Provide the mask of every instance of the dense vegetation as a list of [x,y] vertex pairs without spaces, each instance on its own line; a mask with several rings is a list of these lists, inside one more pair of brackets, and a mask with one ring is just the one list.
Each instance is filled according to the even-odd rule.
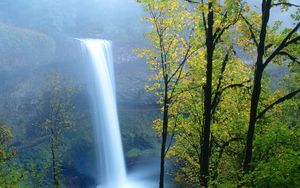
[[[141,0],[135,1],[73,0],[1,0],[0,7],[0,187],[95,187],[96,161],[92,114],[88,98],[90,77],[89,70],[81,58],[80,46],[74,38],[105,38],[113,41],[118,105],[124,151],[129,171],[139,165],[153,161],[159,169],[157,187],[163,188],[169,181],[175,187],[300,187],[299,137],[300,133],[300,50],[299,45],[300,5],[293,1],[275,0],[246,1],[242,0],[208,1],[198,0]],[[275,20],[283,15],[287,20]],[[138,21],[142,16],[144,22]]]
[[[156,91],[161,98],[163,117],[153,123],[162,135],[161,148],[160,188],[164,188],[165,157],[173,159],[176,167],[174,171],[175,181],[185,187],[213,186],[220,187],[299,187],[299,163],[296,162],[299,158],[299,98],[299,48],[299,5],[283,1],[262,0],[261,6],[251,7],[247,2],[239,0],[225,1],[221,3],[217,1],[172,1],[140,0],[149,16],[144,19],[152,25],[153,30],[147,34],[153,47],[138,50],[139,55],[146,57],[149,67],[157,73],[153,78],[155,82],[150,89]],[[290,69],[287,75],[273,92],[269,86],[272,81],[265,71],[272,63]],[[280,7],[282,13],[291,14],[292,25],[288,28],[282,28],[281,22],[270,23],[272,12],[276,7]],[[250,57],[250,63],[242,59],[244,55]],[[293,7],[298,7],[297,11],[288,11]],[[291,87],[285,88],[292,82],[297,84]],[[288,110],[298,115],[286,114]],[[292,106],[297,108],[291,111]],[[290,121],[286,120],[288,116]]]

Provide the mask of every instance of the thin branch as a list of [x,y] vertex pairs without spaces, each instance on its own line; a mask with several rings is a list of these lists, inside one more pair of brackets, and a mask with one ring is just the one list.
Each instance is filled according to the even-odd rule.
[[[173,44],[174,40],[175,42],[176,36],[177,35],[172,35],[171,39],[168,46],[167,45],[166,51],[166,55],[165,53],[166,57],[169,53],[170,49]],[[175,48],[174,52],[176,50]]]
[[285,47],[291,44],[299,44],[300,38],[300,36],[298,36],[292,39],[286,43]]
[[183,59],[180,64],[179,64],[177,69],[175,71],[169,78],[167,82],[169,83],[180,70],[183,65],[184,67],[184,65],[186,62],[197,50],[194,51],[190,53],[191,48],[190,44],[185,54]]
[[182,61],[179,65],[178,67],[169,78],[167,81],[168,84],[174,77],[182,68],[186,62],[189,56],[189,52],[191,48],[189,47]]
[[[176,86],[177,86],[180,79],[181,79],[181,75],[183,71],[184,65],[187,61],[197,50],[196,50],[192,52],[188,55],[184,57],[184,59],[178,68],[173,74],[167,82],[168,84],[171,80],[178,72],[179,70],[179,74],[176,79],[175,82],[174,86],[171,92],[171,94],[169,98],[170,99],[172,99],[175,92]],[[190,49],[191,48],[189,48],[186,54],[188,54]]]
[[[151,16],[154,20],[154,22],[156,30],[156,34],[158,35],[159,39],[160,50],[161,66],[163,73],[164,80],[167,80],[167,67],[166,63],[167,59],[166,58],[166,54],[164,45],[163,36],[162,30],[159,24],[158,18],[155,13],[154,13],[152,9],[150,9],[150,14]],[[161,15],[161,14],[162,13],[158,14]]]
[[228,29],[230,29],[228,28],[234,24],[233,22],[232,24],[230,24],[222,29],[216,37],[216,39],[215,37],[213,43],[213,47],[214,49],[216,45],[225,31]]
[[297,90],[292,92],[280,98],[273,103],[268,106],[261,112],[260,112],[256,118],[256,120],[260,119],[265,113],[276,105],[281,103],[289,99],[293,98],[296,94],[300,93],[300,89]]
[[278,55],[288,56],[287,57],[291,60],[293,61],[291,62],[295,62],[299,64],[300,64],[300,62],[297,58],[297,57],[294,56],[285,51],[281,51],[281,53],[280,51]]
[[192,0],[184,0],[187,2],[194,4],[198,4],[201,3],[193,0]]
[[216,92],[212,106],[212,109],[211,114],[214,114],[217,106],[219,105],[217,104],[219,104],[222,93],[228,89],[233,88],[241,87],[245,87],[246,86],[245,84],[250,82],[252,80],[250,79],[244,82],[235,84],[231,84]]
[[203,28],[204,26],[206,37],[207,35],[208,30],[207,32],[208,29],[207,26],[206,19],[204,11],[204,4],[203,0],[201,0],[202,12]]
[[199,85],[197,86],[191,87],[187,86],[188,88],[180,90],[180,91],[177,90],[176,94],[173,95],[172,98],[173,99],[180,95],[181,94],[186,93],[184,92],[189,92],[193,90],[195,90],[201,88],[201,86]]
[[165,156],[169,150],[170,149],[173,142],[173,141],[175,134],[175,130],[177,126],[177,124],[178,116],[175,117],[175,123],[174,121],[175,124],[173,128],[171,138],[168,146],[165,152]]
[[295,4],[286,2],[282,2],[280,3],[276,3],[272,4],[272,8],[274,6],[286,6],[295,7],[299,8],[300,6],[300,5]]
[[[178,135],[182,137],[186,142],[187,140],[187,142],[192,148],[193,149],[194,149],[197,154],[198,159],[200,159],[200,154],[199,149],[197,144],[192,143],[192,139],[189,138],[193,135],[186,133],[178,133]],[[186,147],[188,150],[188,146],[183,146]]]
[[[213,47],[214,49],[216,45],[222,36],[224,32],[230,28],[231,26],[236,24],[240,18],[242,9],[240,9],[240,13],[239,11],[238,15],[234,21],[230,23],[226,26],[221,29],[220,28],[220,27],[217,29],[213,37]],[[225,12],[223,17],[221,23],[224,23],[227,17],[227,12]]]
[[252,24],[241,14],[241,18],[244,20],[247,25],[251,35],[251,37],[256,46],[258,46],[258,44],[254,31]]
[[176,80],[173,88],[171,92],[171,94],[169,98],[171,100],[173,97],[176,87],[177,86],[179,81],[181,77],[181,76],[184,66],[181,66],[181,68],[179,72],[179,74]]
[[216,91],[214,97],[212,104],[212,113],[213,115],[216,107],[217,101],[218,97],[219,99],[218,94],[221,87],[222,82],[224,73],[226,68],[227,63],[229,59],[229,50],[226,54],[224,59],[222,63],[221,71],[219,77]]
[[265,46],[265,51],[274,46],[274,44],[269,44]]
[[[226,11],[224,14],[220,23],[220,25],[224,24],[225,21],[227,17],[228,12]],[[218,27],[215,32],[214,35],[214,39],[217,38],[218,33],[221,31],[221,27]]]
[[222,141],[222,144],[218,144],[216,141],[217,146],[220,148],[219,157],[218,155],[218,160],[219,160],[221,159],[224,152],[226,148],[227,147],[229,146],[231,142],[243,140],[245,138],[241,137],[233,137],[226,141]]
[[235,84],[233,84],[229,85],[223,88],[220,92],[223,92],[228,89],[238,87],[244,87],[246,82],[247,83],[248,83],[252,80],[250,79],[241,83]]
[[[203,121],[203,115],[202,117],[203,111],[203,109],[200,113],[199,110],[197,110],[196,104],[198,104],[198,100],[197,100],[198,98],[197,93],[193,95],[193,93],[189,92],[190,97],[191,95],[192,101],[193,106],[192,104],[193,111],[192,109],[191,113],[193,113],[196,119],[197,122],[198,120],[199,125],[201,125]],[[201,130],[198,126],[196,129],[199,135],[201,135]]]

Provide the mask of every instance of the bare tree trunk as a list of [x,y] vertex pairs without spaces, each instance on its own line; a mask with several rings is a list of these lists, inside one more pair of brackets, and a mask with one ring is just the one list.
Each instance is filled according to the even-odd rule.
[[166,146],[168,131],[168,121],[169,117],[168,113],[169,107],[168,90],[168,86],[166,81],[165,84],[164,98],[163,111],[163,126],[162,137],[161,150],[161,154],[160,171],[160,175],[159,188],[163,188],[164,186],[164,182],[165,164]]
[[272,0],[263,0],[262,5],[262,25],[260,33],[259,43],[257,47],[257,62],[256,60],[254,79],[253,90],[251,98],[251,103],[250,112],[249,123],[246,142],[245,155],[243,167],[244,171],[246,172],[249,170],[252,157],[253,142],[254,138],[256,120],[257,116],[257,110],[259,102],[261,91],[261,82],[264,69],[264,60],[265,48],[265,44],[267,29],[270,13],[271,4]]
[[252,94],[251,99],[250,116],[248,129],[247,136],[245,153],[245,157],[243,167],[244,171],[248,172],[250,165],[249,167],[252,157],[252,152],[254,136],[256,120],[257,110],[260,96],[261,92],[261,84],[262,72],[258,69],[260,68],[255,68],[257,69],[255,75],[253,90]]
[[54,188],[58,188],[59,186],[58,174],[57,169],[56,157],[55,152],[55,145],[53,139],[52,141],[53,137],[51,140],[51,147],[52,163],[52,168],[53,178],[54,184]]
[[200,185],[204,187],[208,187],[209,167],[209,146],[210,140],[211,114],[211,110],[212,88],[212,81],[213,59],[213,21],[214,17],[212,7],[212,3],[209,3],[208,6],[209,10],[208,17],[208,26],[206,40],[207,54],[206,77],[206,84],[204,90],[204,126],[201,140],[200,141],[201,145],[200,170]]

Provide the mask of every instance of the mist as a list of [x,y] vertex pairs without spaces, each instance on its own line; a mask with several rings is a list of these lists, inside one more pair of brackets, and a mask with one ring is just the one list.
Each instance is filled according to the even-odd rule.
[[[243,167],[251,108],[257,65],[258,49],[245,23],[238,15],[235,23],[225,28],[224,33],[220,32],[220,38],[213,40],[212,61],[208,62],[208,29],[204,20],[209,19],[208,10],[202,14],[200,6],[183,1],[151,1],[152,7],[133,0],[0,0],[0,187],[15,187],[126,188],[168,188],[185,187],[190,188],[215,186],[278,187],[285,185],[292,187],[298,182],[293,174],[299,170],[295,164],[298,149],[294,133],[299,130],[299,70],[295,65],[299,64],[299,46],[297,41],[283,51],[262,72],[260,85],[262,94],[258,98],[257,115],[270,105],[270,111],[254,123],[258,125],[253,140],[255,147],[250,170]],[[268,26],[262,61],[266,60],[284,37],[299,21],[299,7],[291,6],[286,12],[281,5],[270,10],[271,15]],[[231,7],[242,9],[241,14],[247,17],[253,26],[257,41],[260,37],[261,21],[255,14],[261,14],[261,0],[249,1],[250,12],[243,6],[230,5],[227,12],[220,8],[230,1],[215,1],[216,10],[212,30],[215,38],[228,18],[227,14],[235,18],[237,11]],[[204,123],[206,118],[209,122],[208,151],[203,152]],[[212,66],[210,99],[206,96],[209,62]],[[291,36],[298,40],[299,28]],[[282,23],[278,28],[271,30],[278,21]],[[273,108],[272,103],[279,99],[279,105]],[[208,166],[206,176],[201,169]],[[209,161],[202,162],[204,153]],[[300,3],[296,0],[290,0],[292,4]],[[211,101],[207,108],[205,101]],[[286,94],[288,99],[281,100]]]

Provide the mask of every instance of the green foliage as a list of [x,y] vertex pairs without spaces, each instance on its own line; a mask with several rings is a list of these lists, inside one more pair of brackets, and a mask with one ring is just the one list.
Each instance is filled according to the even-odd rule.
[[[282,106],[277,108],[278,109],[268,114],[269,122],[265,122],[264,125],[259,125],[258,134],[255,140],[255,146],[254,150],[255,152],[254,161],[255,170],[251,174],[252,178],[252,182],[255,187],[299,187],[300,183],[299,174],[299,169],[300,165],[299,160],[299,148],[300,146],[298,141],[300,134],[299,116],[293,116],[294,112],[299,114],[299,98],[297,99],[293,99]],[[298,100],[298,103],[294,102]],[[297,107],[292,107],[296,105]]]
[[[48,74],[48,79],[46,85],[46,90],[40,94],[39,102],[37,104],[37,112],[39,116],[36,123],[37,127],[41,129],[43,137],[45,137],[48,142],[38,147],[36,153],[44,157],[39,164],[36,164],[35,169],[33,173],[40,176],[35,177],[34,183],[39,185],[40,184],[46,185],[52,182],[53,186],[57,187],[60,183],[62,168],[62,164],[66,149],[66,143],[64,137],[68,131],[71,131],[75,124],[74,120],[76,116],[76,111],[74,106],[72,102],[73,97],[79,90],[79,88],[73,86],[73,84],[69,82],[69,80],[56,72],[52,72]],[[49,176],[46,175],[50,173],[53,179],[49,179]]]
[[0,163],[4,163],[14,157],[15,153],[15,151],[14,149],[10,150],[7,150],[8,145],[12,140],[13,136],[10,128],[7,127],[1,124],[0,125]]
[[[213,122],[211,130],[212,139],[211,144],[213,148],[211,156],[211,184],[220,183],[237,184],[239,175],[241,161],[244,133],[245,135],[248,115],[247,110],[249,107],[246,99],[249,99],[249,87],[247,83],[240,87],[228,89],[223,92],[220,102],[213,117]],[[170,110],[173,117],[170,121],[171,127],[174,131],[174,143],[171,148],[168,156],[176,162],[175,181],[186,184],[186,186],[197,185],[199,180],[199,175],[200,167],[198,161],[200,160],[199,156],[200,148],[198,147],[200,142],[203,123],[203,92],[202,88],[204,83],[198,79],[198,75],[196,74],[184,80],[179,86],[181,90],[176,93],[176,102],[171,106]],[[228,69],[224,75],[225,79],[223,81],[224,87],[236,83],[243,83],[243,80],[246,80],[248,72],[252,72],[241,62],[239,62],[235,57],[228,63]],[[190,65],[190,72],[196,72],[200,74],[205,74],[204,69],[199,69],[200,65],[196,65],[197,71]],[[216,66],[215,73],[217,76],[220,72]]]
[[[157,95],[163,96],[164,88],[164,83],[168,83],[168,90],[172,91],[180,78],[184,76],[183,66],[190,57],[194,55],[196,48],[192,48],[191,44],[196,42],[199,46],[198,40],[195,39],[193,34],[194,26],[194,15],[188,11],[188,9],[185,4],[178,1],[157,1],[142,1],[145,10],[148,11],[150,16],[144,18],[145,21],[150,23],[152,27],[152,31],[147,33],[146,35],[152,46],[152,48],[137,49],[136,51],[140,57],[145,57],[150,70],[154,71],[157,73],[149,78],[154,81],[155,81],[153,85],[146,88],[149,91],[155,91]],[[167,82],[163,81],[168,75]],[[173,92],[169,92],[169,98]]]
[[122,111],[119,113],[119,117],[121,124],[122,139],[125,151],[125,155],[128,160],[132,160],[151,157],[155,156],[158,151],[159,141],[157,136],[152,128],[152,121],[157,118],[159,114],[159,110],[153,111],[155,110],[145,111],[133,111],[130,110],[126,111]]
[[[257,123],[254,141],[252,171],[245,176],[242,171],[242,162],[249,114],[250,102],[249,91],[252,86],[248,81],[253,73],[252,65],[241,60],[234,50],[242,48],[242,55],[248,54],[252,58],[256,58],[256,48],[247,24],[240,16],[240,13],[246,17],[250,22],[254,35],[258,37],[261,26],[261,13],[244,2],[243,12],[239,12],[242,0],[225,0],[223,4],[215,0],[209,1],[191,6],[180,0],[169,1],[159,0],[139,0],[150,15],[143,19],[152,26],[152,30],[146,34],[152,46],[138,51],[139,55],[146,58],[149,68],[155,72],[150,78],[153,84],[146,87],[148,91],[152,91],[159,96],[163,96],[164,81],[169,84],[168,92],[169,102],[169,139],[167,143],[167,156],[174,165],[172,173],[175,182],[182,187],[199,187],[200,147],[203,124],[203,110],[206,68],[205,28],[201,25],[203,14],[208,15],[207,2],[213,2],[214,18],[214,32],[222,29],[239,19],[238,23],[230,27],[222,36],[215,49],[213,63],[213,93],[218,104],[212,116],[210,152],[210,187],[300,187],[299,173],[300,99],[299,95],[283,104],[277,105],[269,111]],[[126,16],[109,17],[109,11],[119,4],[124,5],[124,2],[113,2],[111,7],[104,5],[98,9],[90,9],[97,6],[97,0],[84,1],[76,0],[1,0],[0,5],[0,72],[28,68],[32,69],[36,65],[45,64],[51,61],[55,52],[55,44],[51,36],[64,32],[96,36],[100,34],[128,44],[130,37],[127,33],[138,30],[140,25],[127,24],[132,15],[125,11]],[[60,75],[52,73],[36,105],[37,122],[39,126],[34,128],[40,138],[34,140],[32,148],[21,148],[22,156],[10,145],[13,138],[12,130],[0,124],[0,187],[53,187],[53,175],[59,180],[59,184],[63,187],[62,164],[72,165],[74,156],[93,144],[90,119],[80,122],[74,103],[74,95],[79,90]],[[160,111],[131,113],[126,111],[120,113],[122,133],[127,159],[132,160],[150,157],[157,155],[158,139],[148,122],[152,121],[156,131],[161,133],[162,119],[157,119]],[[299,88],[300,79],[299,56],[300,52],[299,43],[287,46],[284,51],[270,62],[276,64],[270,68],[272,72],[280,73],[269,77],[265,74],[262,81],[262,95],[260,99],[259,112],[287,93]],[[283,28],[284,22],[277,21],[267,28],[268,32],[264,57],[267,58],[279,45],[291,28]],[[299,7],[291,16],[295,24],[300,20]],[[227,52],[229,56],[226,68],[222,74],[222,63]],[[284,4],[278,7],[288,15],[290,6]],[[76,134],[71,134],[76,127],[75,121],[83,125]],[[122,22],[123,29],[114,27],[116,22]],[[288,0],[273,0],[273,3],[288,3]],[[299,32],[295,32],[290,38],[299,38]],[[241,87],[230,87],[238,83]],[[102,18],[100,24],[96,18]],[[11,18],[11,12],[16,14]],[[121,92],[127,96],[127,91]],[[268,88],[271,82],[272,89]],[[162,97],[159,102],[163,102]]]
[[43,101],[45,101],[45,106],[49,114],[49,115],[46,119],[45,117],[43,125],[47,131],[52,132],[51,129],[58,131],[57,134],[62,134],[62,129],[69,129],[73,127],[74,123],[71,118],[74,118],[75,114],[73,114],[74,110],[74,107],[71,101],[75,93],[78,92],[79,88],[72,87],[72,83],[68,83],[67,78],[61,77],[63,76],[56,72],[52,72],[47,76],[49,76],[48,80],[47,91],[42,98]]
[[[300,134],[300,96],[298,95],[282,104],[277,106],[267,114],[265,118],[259,122],[256,140],[255,138],[254,159],[253,167],[255,167],[254,171],[249,176],[251,177],[250,182],[256,187],[300,187],[299,169],[300,167],[299,158],[300,152],[299,154],[300,143],[298,142]],[[299,87],[299,66],[291,67],[291,73],[287,76],[285,78],[279,86],[278,91],[293,91]]]
[[[284,105],[277,105],[258,121],[258,126],[254,144],[254,161],[252,165],[253,172],[244,176],[242,166],[244,155],[245,136],[247,132],[250,104],[251,80],[253,71],[249,65],[242,61],[234,51],[235,45],[243,49],[243,53],[248,54],[252,57],[256,57],[256,45],[252,35],[259,36],[261,16],[260,12],[252,11],[247,3],[240,1],[226,1],[222,4],[212,0],[214,13],[214,31],[216,35],[229,24],[226,32],[216,44],[213,58],[212,81],[213,98],[211,114],[212,118],[210,141],[210,187],[237,187],[241,186],[258,187],[299,187],[299,164],[297,160],[299,156],[299,145],[297,141],[299,137],[299,96],[289,101]],[[153,31],[146,34],[154,48],[146,48],[138,51],[140,56],[145,56],[150,69],[156,71],[155,75],[151,77],[154,81],[153,86],[145,88],[160,95],[164,92],[164,78],[171,74],[174,66],[176,71],[176,62],[181,59],[185,45],[189,45],[195,52],[187,61],[180,73],[182,77],[173,87],[169,109],[169,116],[170,148],[167,155],[175,163],[174,180],[177,184],[188,187],[196,187],[200,184],[199,180],[200,172],[200,148],[202,139],[204,106],[204,92],[206,85],[206,69],[205,64],[207,56],[203,42],[207,34],[201,24],[203,16],[208,15],[207,3],[197,3],[194,9],[190,7],[185,10],[185,3],[174,1],[138,0],[151,15],[144,19],[151,23]],[[278,90],[273,93],[270,89],[270,84],[282,79],[271,80],[264,74],[262,82],[262,94],[258,111],[262,110],[290,91],[299,89],[299,51],[298,43],[296,42],[274,59],[272,63],[290,68],[290,72],[285,80],[286,88],[274,87]],[[279,21],[268,27],[267,44],[265,58],[271,55],[285,37],[292,29],[282,29]],[[162,120],[158,119],[153,123],[156,130],[161,133]],[[299,33],[295,32],[291,37],[295,40],[299,39]],[[130,155],[135,155],[139,152],[133,149]],[[224,68],[224,60],[227,55],[228,61]],[[286,1],[274,1],[274,3],[289,3]],[[251,20],[250,26],[243,20]],[[287,9],[288,5],[281,5],[283,9]],[[292,16],[297,21],[297,13]],[[249,32],[249,26],[254,32]],[[232,42],[233,35],[236,43]],[[189,34],[189,27],[193,28]]]
[[8,145],[11,141],[13,137],[11,130],[7,127],[1,124],[0,125],[0,187],[7,188],[17,187],[17,186],[21,185],[23,179],[25,179],[28,174],[26,172],[23,167],[14,160],[14,158],[16,154],[16,150],[14,149],[7,149]]
[[0,125],[0,145],[5,145],[9,143],[13,137],[11,130],[7,127],[1,124]]
[[[186,186],[194,186],[199,185],[200,167],[199,163],[200,159],[200,146],[203,127],[203,105],[204,103],[203,98],[205,85],[206,66],[205,68],[206,54],[204,45],[205,35],[205,30],[199,24],[201,21],[201,11],[208,12],[203,6],[199,5],[195,9],[187,8],[186,4],[179,1],[141,1],[150,15],[144,19],[151,23],[153,31],[146,34],[154,48],[147,48],[138,51],[140,56],[145,56],[150,69],[156,71],[156,75],[150,77],[155,81],[153,86],[145,88],[149,91],[153,91],[161,97],[166,83],[165,78],[175,76],[166,82],[168,83],[170,88],[169,120],[170,142],[171,146],[168,150],[168,156],[175,161],[176,170],[174,173],[176,183],[182,183]],[[227,181],[236,183],[238,178],[234,176],[240,168],[241,142],[245,130],[247,119],[247,103],[249,86],[248,81],[251,70],[238,58],[234,55],[230,38],[233,31],[230,30],[223,35],[222,40],[216,47],[213,71],[213,93],[215,97],[215,109],[213,110],[212,141],[212,153],[211,166],[212,180],[227,178]],[[231,2],[227,0],[224,7],[216,3],[215,10],[218,13],[215,21],[220,30],[235,22],[237,15],[236,9],[239,5],[240,1]],[[161,132],[162,119],[154,120],[154,126],[157,131]],[[222,12],[228,9],[229,19],[221,21],[222,17]],[[235,164],[228,162],[233,161],[238,160]],[[226,61],[224,56],[228,56]],[[229,170],[219,170],[220,168]]]
[[152,149],[147,149],[141,150],[134,148],[136,149],[133,149],[127,152],[126,155],[127,157],[131,158],[135,158],[148,157],[152,155],[154,154],[152,153],[154,153]]
[[252,173],[253,179],[253,183],[255,187],[300,187],[299,169],[300,165],[299,160],[299,152],[298,148],[300,147],[299,143],[295,142],[300,135],[299,126],[293,129],[289,128],[284,124],[278,123],[278,125],[274,125],[267,130],[265,130],[267,134],[261,135],[255,140],[255,149],[256,155],[255,161],[257,161],[255,164],[256,168]]

